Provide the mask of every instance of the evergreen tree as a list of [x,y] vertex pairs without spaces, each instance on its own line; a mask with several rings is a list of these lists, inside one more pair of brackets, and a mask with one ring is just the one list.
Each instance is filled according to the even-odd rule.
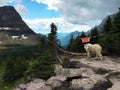
[[67,50],[74,52],[76,52],[76,45],[77,47],[76,43],[76,39],[73,38],[73,35],[71,35],[71,38],[69,44],[67,48]]
[[[52,41],[54,44],[57,44],[57,35],[56,37],[57,33],[57,28],[55,24],[53,23],[49,26],[51,27],[51,31],[48,36],[48,40]],[[53,46],[52,42],[51,44],[50,42],[49,44]]]
[[96,26],[91,30],[90,35],[92,37],[100,35],[99,34],[99,33]]
[[99,33],[97,29],[97,27],[95,27],[91,30],[90,35],[91,37],[90,41],[92,44],[97,42],[97,41],[99,37]]
[[49,26],[51,27],[51,31],[48,36],[49,44],[49,51],[53,58],[56,63],[58,62],[57,57],[57,46],[58,42],[57,35],[57,26],[53,23]]
[[103,27],[103,31],[104,33],[108,33],[108,32],[112,31],[112,24],[110,16],[109,15]]
[[54,69],[52,62],[52,57],[48,54],[46,54],[38,57],[33,61],[31,61],[27,70],[24,74],[24,77],[27,78],[27,77],[32,78],[41,78],[46,80],[52,76],[53,74],[54,76],[54,71],[53,73]]
[[81,38],[86,37],[85,32],[82,32],[80,36],[79,34],[76,38],[77,39],[73,39],[73,37],[71,38],[70,43],[68,46],[69,47],[68,51],[69,50],[73,52],[83,52],[84,51],[84,47],[83,49],[84,45],[82,43]]
[[[82,40],[79,40],[78,44],[79,48],[79,52],[83,52],[84,50],[84,43],[83,45]],[[79,38],[79,39],[82,38],[86,37],[86,35],[84,31],[83,30]]]
[[46,49],[48,49],[48,45],[46,36],[42,36],[40,37],[39,46],[39,51],[42,53],[46,52]]
[[67,46],[67,50],[72,51],[72,45],[74,41],[73,36],[72,34],[71,36],[71,40],[70,38],[69,45]]
[[114,19],[113,24],[113,29],[115,32],[119,32],[120,30],[120,7],[119,10]]
[[6,60],[6,67],[3,75],[3,79],[5,82],[10,83],[15,81],[23,77],[24,76],[24,72],[26,71],[28,66],[28,62],[25,58],[17,57],[8,57]]
[[85,32],[83,30],[80,37],[82,38],[86,37]]

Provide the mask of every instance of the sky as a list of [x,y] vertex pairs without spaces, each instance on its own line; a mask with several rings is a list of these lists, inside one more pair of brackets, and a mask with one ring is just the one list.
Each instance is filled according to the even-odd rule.
[[75,31],[85,31],[85,32],[89,30],[97,25],[99,25],[104,18],[108,15],[113,14],[117,12],[119,7],[120,7],[120,0],[0,0],[0,6],[2,6],[9,5],[14,7],[21,16],[22,18],[31,29],[37,33],[42,33],[42,34],[51,32],[50,31],[50,24],[53,23],[57,26],[58,31],[56,32],[63,33],[69,33]]

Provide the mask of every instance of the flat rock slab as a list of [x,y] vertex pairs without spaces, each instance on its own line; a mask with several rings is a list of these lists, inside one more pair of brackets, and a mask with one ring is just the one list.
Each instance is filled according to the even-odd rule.
[[102,88],[100,89],[99,90],[105,90],[103,88],[108,88],[105,86],[104,85],[108,83],[107,79],[102,77],[103,76],[99,75],[94,74],[88,78],[75,79],[71,81],[70,89],[73,90],[97,90],[99,89],[97,88]]
[[[87,66],[99,69],[100,68],[105,69],[109,71],[115,71],[120,72],[120,63],[114,61],[116,61],[116,59],[111,58],[107,57],[103,57],[105,58],[101,61],[99,60],[89,60],[85,58],[79,59],[71,59],[71,61],[78,61],[81,63],[79,64],[87,65]],[[120,62],[120,60],[118,61]]]
[[[113,58],[105,56],[102,58],[105,58],[101,61],[99,60],[91,59],[89,60],[85,58],[77,59],[72,59],[69,61],[79,61],[80,64],[88,67],[92,69],[93,69],[93,71],[101,70],[101,71],[104,70],[103,73],[106,69],[107,72],[106,72],[102,75],[99,73],[97,74],[100,74],[102,76],[109,79],[109,81],[113,84],[111,88],[107,89],[108,90],[120,90],[120,58]],[[92,84],[88,85],[91,86],[91,85]],[[99,72],[101,72],[99,71],[97,71]],[[81,85],[82,87],[82,84]]]

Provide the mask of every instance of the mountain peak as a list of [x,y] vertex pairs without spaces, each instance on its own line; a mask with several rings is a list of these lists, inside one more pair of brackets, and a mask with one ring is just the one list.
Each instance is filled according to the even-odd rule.
[[14,7],[10,6],[2,6],[4,7],[0,7],[0,41],[2,45],[11,44],[15,44],[34,45],[38,43],[37,34],[29,28],[25,22],[24,22],[19,14]]
[[19,31],[23,33],[23,34],[32,33],[30,34],[35,34],[26,24],[22,19],[21,17],[14,7],[10,6],[2,6],[4,7],[0,7],[0,17],[1,15],[0,22],[0,30],[7,30],[4,28],[9,28],[9,30],[17,30],[19,33]]
[[1,9],[5,9],[3,10],[8,9],[14,9],[14,7],[12,6],[1,6],[0,10]]

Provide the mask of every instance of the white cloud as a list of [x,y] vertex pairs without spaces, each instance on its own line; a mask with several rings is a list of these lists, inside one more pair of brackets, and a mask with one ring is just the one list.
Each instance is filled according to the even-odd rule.
[[50,31],[50,25],[52,22],[57,26],[58,30],[57,32],[66,32],[64,33],[68,32],[72,32],[76,30],[79,31],[84,31],[82,30],[86,31],[90,29],[91,27],[87,25],[77,25],[70,23],[66,21],[62,18],[52,18],[50,19],[40,19],[32,20],[24,19],[24,20],[30,27],[31,28],[37,33],[49,33]]
[[8,5],[6,4],[8,3],[19,3],[23,0],[0,0],[0,6]]
[[99,20],[101,20],[106,17],[106,15],[110,14],[115,13],[120,5],[120,0],[31,0],[38,3],[42,3],[47,5],[49,10],[55,10],[59,11],[64,19],[71,23],[76,24],[87,24],[89,22],[93,22],[91,21],[95,22]]
[[58,10],[57,6],[61,3],[61,0],[32,0],[30,1],[36,2],[40,4],[43,3],[43,4],[47,4],[48,6],[48,8],[46,9],[53,10],[51,9]]
[[0,6],[4,6],[8,4],[9,3],[13,4],[18,13],[23,17],[27,14],[28,10],[27,9],[24,5],[21,4],[23,0],[0,0]]
[[[48,6],[47,9],[52,10],[56,10],[60,12],[62,17],[62,21],[56,22],[57,21],[53,21],[57,24],[58,28],[58,31],[61,32],[70,32],[74,30],[78,30],[82,31],[80,30],[86,31],[90,29],[90,28],[95,26],[96,25],[100,24],[100,23],[107,15],[112,14],[116,12],[117,12],[118,8],[120,5],[120,0],[33,0],[31,1],[36,2],[40,4],[43,3],[41,4],[46,4]],[[49,23],[44,22],[44,26],[45,25]],[[39,28],[44,27],[41,25],[43,24],[39,25],[41,27]]]
[[22,17],[24,17],[28,12],[27,8],[23,5],[22,4],[18,4],[14,6],[16,7],[15,8]]

